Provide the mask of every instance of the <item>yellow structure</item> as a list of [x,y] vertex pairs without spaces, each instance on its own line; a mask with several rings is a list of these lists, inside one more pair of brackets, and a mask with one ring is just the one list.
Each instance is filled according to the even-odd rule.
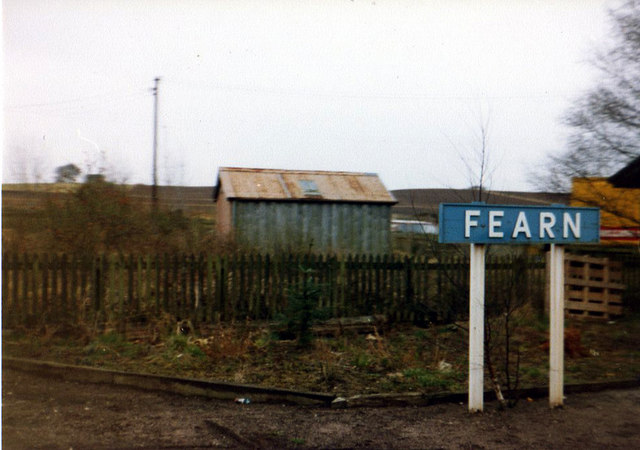
[[640,188],[627,188],[615,187],[608,178],[575,178],[572,183],[570,206],[593,206],[601,208],[601,239],[605,241],[622,243],[637,242],[640,237]]

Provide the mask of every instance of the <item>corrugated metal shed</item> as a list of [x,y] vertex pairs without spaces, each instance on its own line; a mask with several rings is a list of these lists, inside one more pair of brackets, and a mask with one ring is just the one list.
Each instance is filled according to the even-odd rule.
[[263,169],[230,168],[220,168],[215,195],[217,199],[220,185],[224,185],[227,199],[262,200],[344,202],[367,203],[382,203],[395,204],[396,200],[383,185],[377,174],[342,172],[288,170]]
[[217,227],[220,234],[232,234],[236,241],[250,248],[259,248],[270,251],[292,250],[297,251],[313,247],[314,251],[365,253],[384,253],[389,251],[391,208],[397,201],[386,189],[376,174],[359,173],[230,168],[221,168],[214,196],[217,203]]

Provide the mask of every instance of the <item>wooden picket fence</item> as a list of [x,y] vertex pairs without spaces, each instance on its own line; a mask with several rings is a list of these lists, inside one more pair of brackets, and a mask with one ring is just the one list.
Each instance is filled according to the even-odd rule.
[[[197,323],[216,323],[220,321],[273,319],[285,310],[289,293],[307,276],[321,287],[322,293],[318,306],[327,310],[335,317],[383,314],[393,321],[444,321],[464,319],[468,313],[468,258],[449,257],[439,261],[388,255],[368,256],[234,254],[225,256],[207,254],[193,255],[174,255],[84,256],[45,254],[19,254],[4,253],[2,265],[2,315],[4,327],[73,321],[89,323],[144,323],[163,316],[176,320],[189,319]],[[486,288],[488,306],[513,299],[531,301],[542,310],[544,299],[544,258],[488,257],[487,262]]]

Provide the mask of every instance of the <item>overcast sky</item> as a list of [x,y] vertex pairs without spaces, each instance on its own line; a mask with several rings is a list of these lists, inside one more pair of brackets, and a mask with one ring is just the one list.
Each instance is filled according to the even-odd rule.
[[158,183],[213,186],[220,166],[376,172],[389,189],[420,187],[466,187],[474,182],[465,164],[475,167],[483,123],[487,131],[492,189],[527,190],[529,171],[549,154],[564,150],[567,131],[560,118],[574,99],[595,83],[597,74],[588,62],[595,48],[603,44],[608,28],[606,11],[612,2],[581,0],[466,1],[336,0],[315,1],[61,0],[3,0],[5,144],[3,162],[3,182],[52,181],[55,167],[74,162],[83,172],[105,170],[110,178],[131,183],[152,183],[153,79],[159,77]]

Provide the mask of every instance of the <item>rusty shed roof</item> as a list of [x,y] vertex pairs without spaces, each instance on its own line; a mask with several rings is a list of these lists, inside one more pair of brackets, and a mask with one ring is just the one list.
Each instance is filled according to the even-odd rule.
[[390,192],[385,188],[377,174],[344,172],[236,168],[224,167],[219,170],[218,180],[214,195],[216,201],[222,185],[228,199],[261,200],[309,201],[371,203],[383,203],[394,204],[396,200]]

